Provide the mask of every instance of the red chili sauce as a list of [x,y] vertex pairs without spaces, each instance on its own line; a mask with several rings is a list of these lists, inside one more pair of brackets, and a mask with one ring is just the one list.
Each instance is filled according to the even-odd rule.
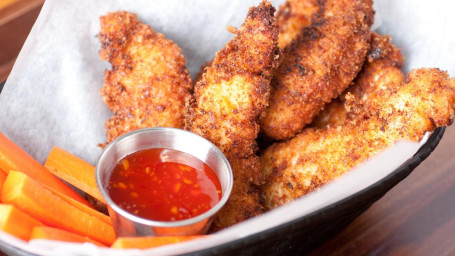
[[112,200],[121,208],[137,216],[156,221],[174,221],[186,219],[202,214],[212,208],[221,199],[221,185],[214,171],[206,164],[195,157],[179,151],[160,148],[153,148],[139,151],[126,156],[116,165],[111,175],[107,189]]

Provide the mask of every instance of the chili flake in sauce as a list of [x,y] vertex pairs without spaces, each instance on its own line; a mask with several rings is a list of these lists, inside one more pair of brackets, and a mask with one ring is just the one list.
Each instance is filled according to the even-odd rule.
[[160,148],[155,148],[138,151],[126,156],[115,166],[109,181],[108,192],[112,200],[121,208],[137,216],[156,221],[174,221],[186,219],[199,215],[211,209],[221,198],[221,185],[215,173],[209,166],[193,156],[179,151]]

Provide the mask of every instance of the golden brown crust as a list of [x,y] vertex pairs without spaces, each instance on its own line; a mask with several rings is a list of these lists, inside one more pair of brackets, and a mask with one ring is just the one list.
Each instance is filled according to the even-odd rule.
[[250,179],[256,177],[262,177],[262,173],[260,169],[260,159],[255,155],[248,158],[244,158],[228,157],[228,159],[234,174],[234,185],[228,202],[216,216],[212,225],[210,232],[214,232],[243,221],[252,217],[262,214],[265,210],[262,206],[262,200],[259,187]]
[[276,17],[278,27],[279,31],[278,42],[278,46],[283,49],[290,45],[297,37],[301,32],[303,28],[309,26],[314,15],[323,9],[323,0],[288,0],[280,6],[277,12]]
[[200,71],[199,72],[196,76],[196,78],[194,80],[194,84],[196,84],[200,81],[202,80],[203,75],[208,67],[211,66],[211,65],[213,61],[213,58],[212,60],[207,62],[203,65],[200,67]]
[[306,129],[296,137],[288,141],[274,144],[266,150],[261,159],[261,167],[267,178],[263,191],[265,196],[265,205],[270,209],[286,203],[316,189],[351,169],[367,159],[390,146],[399,140],[405,140],[420,141],[426,132],[432,131],[437,127],[446,126],[452,123],[455,105],[455,79],[449,79],[447,73],[436,69],[418,69],[408,74],[406,81],[387,97],[374,102],[368,102],[369,108],[374,110],[368,119],[361,119],[338,126],[328,126],[322,129]]
[[180,49],[177,45],[138,20],[136,15],[122,11],[101,16],[101,30],[98,36],[101,42],[101,47],[99,54],[102,59],[107,60],[111,63],[113,69],[105,71],[105,81],[101,93],[104,101],[114,113],[113,117],[105,124],[108,142],[125,133],[140,128],[160,126],[183,128],[184,124],[184,112],[185,98],[190,96],[192,85],[189,73],[185,66],[186,61]]
[[337,98],[332,100],[330,103],[326,104],[325,108],[315,117],[313,121],[308,127],[322,128],[328,125],[332,125],[335,126],[340,125],[344,123],[351,118],[348,116],[348,112],[345,107],[346,98],[346,93],[344,92]]
[[218,230],[254,216],[262,212],[257,185],[262,184],[263,180],[259,164],[259,159],[255,154],[257,147],[255,140],[259,131],[258,119],[268,102],[271,71],[277,58],[278,49],[277,44],[278,33],[274,17],[274,9],[269,2],[263,1],[259,6],[250,8],[246,19],[235,37],[221,50],[217,53],[211,66],[207,68],[202,78],[196,85],[193,97],[188,104],[189,109],[186,124],[187,129],[206,138],[216,145],[225,155],[232,165],[234,177],[234,187],[229,200],[222,210],[215,217],[212,230]]
[[404,81],[404,74],[400,69],[403,63],[403,57],[399,49],[392,44],[390,36],[383,36],[373,33],[372,35],[371,48],[367,56],[367,60],[359,74],[352,85],[336,99],[326,105],[325,109],[316,116],[311,126],[322,128],[327,125],[340,125],[347,121],[354,120],[357,116],[368,114],[371,110],[365,108],[365,102],[372,101],[380,101],[385,97]]
[[270,74],[277,55],[277,48],[275,44],[277,36],[276,25],[272,15],[275,9],[270,5],[262,3],[259,7],[251,8],[245,21],[240,30],[239,34],[222,49],[216,55],[212,65],[206,69],[202,80],[196,85],[186,125],[190,130],[209,139],[226,154],[242,157],[248,157],[254,154],[256,147],[256,139],[259,127],[256,121],[268,103]]
[[371,37],[369,29],[373,21],[374,12],[371,1],[353,0],[334,1],[327,0],[322,17],[315,18],[311,26],[304,28],[303,32],[292,44],[284,54],[284,58],[277,71],[272,83],[271,99],[264,118],[261,122],[261,129],[269,137],[280,140],[292,137],[302,129],[304,125],[311,122],[313,118],[326,104],[345,90],[360,70],[370,46],[369,42]]

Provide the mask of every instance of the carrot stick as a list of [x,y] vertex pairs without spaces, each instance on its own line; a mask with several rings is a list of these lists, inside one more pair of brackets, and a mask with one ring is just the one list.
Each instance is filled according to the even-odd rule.
[[32,231],[34,227],[39,226],[43,226],[42,223],[23,212],[12,205],[4,204],[0,204],[0,230],[4,231],[21,239],[25,240],[29,240]]
[[110,217],[100,212],[92,208],[87,206],[84,204],[82,204],[68,196],[63,195],[58,193],[55,193],[55,195],[66,201],[69,204],[86,213],[92,216],[96,217],[107,224],[112,226],[112,222]]
[[87,236],[106,245],[110,245],[115,239],[113,227],[95,216],[91,215],[69,203],[28,176],[20,172],[10,171],[4,183],[1,196],[1,200],[6,203],[11,203],[31,216],[39,220],[49,226],[63,229],[80,235]]
[[9,173],[10,170],[14,170],[22,172],[35,179],[46,186],[54,190],[71,197],[78,201],[87,205],[88,206],[90,205],[84,198],[56,177],[43,166],[35,160],[13,142],[0,132],[0,168]]
[[78,235],[68,231],[60,229],[49,227],[41,226],[39,227],[34,227],[32,231],[30,236],[30,240],[35,239],[42,239],[62,241],[71,242],[82,243],[87,242],[95,244],[95,245],[104,247],[104,245],[89,238],[85,236]]
[[158,237],[160,236],[152,237],[121,237],[117,238],[115,242],[112,244],[111,248],[123,249],[132,248],[141,249],[145,249],[165,245],[182,242],[188,241],[199,238],[205,237],[205,235],[196,235],[192,236],[166,236]]
[[99,191],[96,183],[95,174],[95,167],[74,155],[56,146],[51,150],[51,151],[44,165],[52,173],[61,179],[78,188],[100,201],[106,203],[104,199]]
[[59,197],[65,201],[69,204],[79,209],[80,210],[85,212],[90,215],[98,218],[102,221],[109,225],[113,225],[112,224],[110,217],[102,213],[75,200],[74,199],[60,193],[52,191],[55,195]]
[[1,191],[3,184],[7,176],[7,173],[1,169],[0,170],[0,191]]

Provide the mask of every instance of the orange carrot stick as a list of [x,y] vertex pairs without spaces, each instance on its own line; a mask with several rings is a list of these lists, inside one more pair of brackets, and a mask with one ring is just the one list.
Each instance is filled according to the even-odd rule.
[[35,179],[46,186],[68,196],[69,196],[89,206],[90,204],[80,195],[52,174],[43,166],[35,160],[13,142],[0,132],[0,168],[9,173],[10,170],[14,170],[22,172]]
[[74,155],[56,146],[51,150],[51,151],[44,165],[49,170],[55,175],[61,179],[78,188],[95,198],[104,203],[105,201],[98,189],[96,182],[95,175],[95,167]]
[[63,229],[80,235],[87,236],[106,245],[110,245],[115,239],[114,231],[112,226],[101,220],[97,217],[89,214],[72,205],[28,176],[20,172],[10,171],[2,189],[1,200],[6,203],[11,203],[31,216],[39,220],[49,226]]
[[39,227],[34,227],[32,231],[30,236],[30,240],[35,239],[42,239],[62,241],[71,242],[82,243],[87,242],[95,244],[95,245],[104,247],[104,245],[89,238],[85,236],[78,235],[68,231],[60,229],[49,227],[41,226]]
[[29,240],[32,231],[34,227],[39,226],[43,226],[43,224],[15,207],[11,205],[5,204],[0,204],[0,230],[4,231],[21,239],[25,240]]
[[55,195],[59,197],[71,205],[82,211],[83,211],[90,215],[98,218],[102,221],[109,225],[113,225],[112,224],[110,217],[96,210],[91,207],[89,207],[84,204],[82,204],[74,199],[60,193],[53,191],[52,191]]
[[141,249],[145,249],[165,245],[182,242],[193,240],[198,238],[207,237],[204,235],[196,235],[192,236],[166,236],[158,237],[160,236],[154,237],[121,237],[117,238],[115,242],[112,244],[111,248],[123,249],[132,248]]
[[7,176],[7,173],[1,169],[0,170],[0,191],[1,191],[3,184]]

